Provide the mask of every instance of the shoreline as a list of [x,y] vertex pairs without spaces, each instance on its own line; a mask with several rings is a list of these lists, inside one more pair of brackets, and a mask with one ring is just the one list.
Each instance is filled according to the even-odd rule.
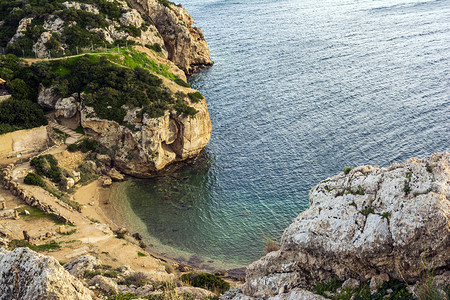
[[[76,201],[79,205],[79,209],[75,209],[40,187],[23,184],[23,177],[33,170],[28,162],[20,162],[16,165],[12,164],[2,171],[4,176],[3,184],[0,188],[0,199],[7,198],[6,204],[7,208],[16,212],[16,217],[12,219],[0,218],[0,236],[5,236],[9,240],[24,240],[26,231],[30,238],[30,243],[36,245],[55,243],[60,246],[56,249],[45,250],[44,253],[52,256],[62,263],[66,263],[73,258],[86,255],[92,255],[101,260],[103,264],[115,267],[127,265],[135,270],[151,273],[153,278],[158,281],[169,281],[176,280],[181,273],[193,271],[207,272],[220,275],[234,285],[239,285],[245,275],[245,266],[227,265],[219,261],[213,260],[190,253],[185,252],[179,256],[182,251],[161,243],[152,237],[141,227],[129,223],[125,212],[114,206],[113,196],[118,186],[124,183],[116,182],[111,186],[104,188],[102,179],[98,178],[86,184],[77,187],[67,195],[72,201]],[[77,155],[61,149],[53,153],[62,165],[71,171],[85,158],[83,154]],[[40,204],[36,207],[31,207],[32,203]],[[116,202],[123,203],[119,197]],[[55,216],[61,221],[56,221]],[[134,214],[130,208],[129,212]],[[167,249],[176,251],[165,251]]]
[[[213,273],[222,272],[225,270],[232,270],[245,268],[247,266],[222,262],[222,261],[208,257],[202,256],[161,243],[158,239],[150,235],[145,229],[146,224],[141,221],[134,213],[132,209],[124,207],[127,204],[118,205],[117,201],[126,201],[121,198],[117,199],[114,193],[118,193],[118,185],[122,185],[126,182],[114,182],[112,186],[108,187],[102,187],[100,182],[96,180],[98,183],[95,190],[96,198],[96,206],[103,216],[103,221],[114,230],[122,228],[126,228],[130,235],[137,233],[141,236],[144,242],[149,245],[145,249],[151,256],[174,265],[179,265],[184,268]],[[84,194],[84,187],[89,190],[88,186],[79,188],[80,194]],[[129,219],[135,219],[137,222],[130,222]],[[132,177],[127,177],[126,180],[132,180]],[[128,219],[127,214],[132,214]]]

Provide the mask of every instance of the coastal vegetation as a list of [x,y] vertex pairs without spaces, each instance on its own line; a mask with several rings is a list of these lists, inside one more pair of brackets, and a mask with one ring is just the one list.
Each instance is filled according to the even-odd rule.
[[[0,0],[0,20],[3,24],[0,28],[0,47],[4,48],[6,53],[10,53],[20,56],[36,56],[32,46],[37,43],[42,33],[46,31],[46,25],[51,18],[53,20],[59,17],[62,21],[60,33],[52,34],[51,39],[45,44],[53,57],[75,54],[85,48],[96,48],[111,44],[97,33],[90,30],[92,28],[105,28],[109,25],[111,21],[118,21],[122,13],[121,5],[116,1],[98,0],[100,1],[82,0],[76,2],[87,4],[95,4],[95,7],[99,10],[99,14],[92,12],[74,8],[64,4],[65,0],[48,0],[14,1]],[[13,38],[20,23],[25,18],[30,18],[30,24],[25,27],[24,33],[14,40]],[[132,28],[122,25],[118,29],[132,34],[136,34],[141,30],[138,28]],[[61,45],[67,45],[67,49],[62,48]]]
[[39,252],[43,252],[58,249],[62,248],[61,247],[58,243],[54,242],[52,242],[45,244],[40,245],[36,245],[24,240],[13,240],[9,242],[8,247],[9,250],[12,250],[16,248],[23,247],[27,247],[31,249],[32,250]]
[[[183,99],[177,99],[154,73],[164,76],[183,86],[189,86],[185,82],[168,71],[168,65],[157,64],[142,53],[131,49],[121,51],[123,59],[113,53],[102,55],[90,55],[34,64],[29,66],[13,55],[1,55],[0,60],[0,77],[8,79],[7,87],[13,98],[0,104],[0,133],[26,128],[30,128],[47,124],[43,109],[37,105],[37,97],[40,84],[53,88],[56,93],[63,98],[74,94],[83,95],[85,105],[93,107],[97,116],[103,119],[112,120],[124,125],[124,118],[126,114],[126,107],[130,108],[137,107],[141,108],[141,115],[145,114],[153,118],[162,116],[166,110],[175,109],[180,115],[193,116],[198,112]],[[198,95],[189,97],[198,103]]]
[[189,273],[183,274],[180,278],[182,281],[193,286],[207,289],[215,293],[220,294],[224,293],[230,289],[230,284],[219,277],[212,274],[206,273],[191,272]]
[[35,173],[31,172],[29,173],[28,173],[24,179],[24,183],[30,185],[34,185],[42,187],[45,187],[45,182],[42,178],[42,177]]

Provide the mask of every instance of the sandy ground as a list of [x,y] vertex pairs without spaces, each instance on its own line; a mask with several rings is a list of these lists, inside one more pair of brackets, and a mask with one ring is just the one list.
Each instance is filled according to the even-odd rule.
[[[29,216],[23,215],[17,220],[4,218],[0,220],[0,232],[4,233],[11,239],[23,239],[23,230],[27,231],[33,239],[51,232],[53,237],[41,239],[35,239],[31,242],[37,244],[43,244],[55,241],[60,244],[61,249],[44,252],[44,254],[51,255],[61,262],[66,262],[75,257],[88,254],[98,257],[103,264],[115,267],[128,264],[132,269],[149,272],[154,280],[165,281],[175,279],[175,274],[168,274],[165,270],[164,260],[157,259],[150,253],[140,248],[137,241],[127,234],[124,239],[117,238],[113,231],[118,228],[114,220],[107,217],[101,207],[107,204],[110,192],[110,188],[103,188],[98,180],[77,189],[73,195],[73,200],[79,202],[82,208],[81,213],[71,208],[57,199],[41,188],[33,186],[23,185],[26,190],[59,210],[63,215],[68,217],[74,222],[76,226],[62,225],[57,223],[50,218],[42,214],[36,217],[34,212]],[[36,209],[30,207],[2,187],[0,187],[0,200],[4,198],[7,209],[18,208],[36,212]],[[75,169],[85,155],[60,152],[55,155],[62,166],[68,169]],[[20,183],[30,169],[29,163],[25,163],[14,170],[14,177],[17,177]],[[73,233],[65,235],[58,232],[74,231]],[[143,253],[147,256],[138,255],[138,252]]]

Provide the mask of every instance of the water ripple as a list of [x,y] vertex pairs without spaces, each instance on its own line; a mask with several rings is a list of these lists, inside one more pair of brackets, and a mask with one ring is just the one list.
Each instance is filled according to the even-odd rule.
[[188,252],[231,263],[247,264],[261,255],[265,236],[280,237],[284,229],[296,215],[308,206],[308,190],[323,179],[341,171],[344,166],[364,164],[385,165],[413,156],[424,157],[434,152],[450,150],[450,1],[386,0],[375,1],[329,0],[320,1],[272,0],[183,0],[183,6],[187,8],[207,38],[215,65],[190,78],[192,85],[203,93],[208,102],[214,130],[203,160],[198,165],[179,171],[180,179],[138,180],[126,188],[129,202],[136,215],[146,224],[149,236],[156,237],[160,242]]

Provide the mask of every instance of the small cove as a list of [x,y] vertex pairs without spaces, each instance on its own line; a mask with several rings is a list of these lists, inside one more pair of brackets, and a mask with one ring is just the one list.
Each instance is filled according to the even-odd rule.
[[450,3],[446,1],[358,1],[334,0],[320,1],[233,1],[187,0],[182,3],[205,34],[215,65],[192,76],[189,83],[206,97],[213,125],[212,139],[196,164],[186,166],[171,176],[145,180],[135,179],[114,186],[111,197],[113,205],[133,231],[140,231],[159,254],[188,261],[194,253],[201,258],[195,264],[214,265],[218,268],[246,265],[261,256],[266,237],[278,238],[293,219],[308,206],[308,191],[318,182],[341,171],[346,166],[368,164],[385,166],[392,162],[400,162],[410,157],[425,157],[432,153],[450,151]]

